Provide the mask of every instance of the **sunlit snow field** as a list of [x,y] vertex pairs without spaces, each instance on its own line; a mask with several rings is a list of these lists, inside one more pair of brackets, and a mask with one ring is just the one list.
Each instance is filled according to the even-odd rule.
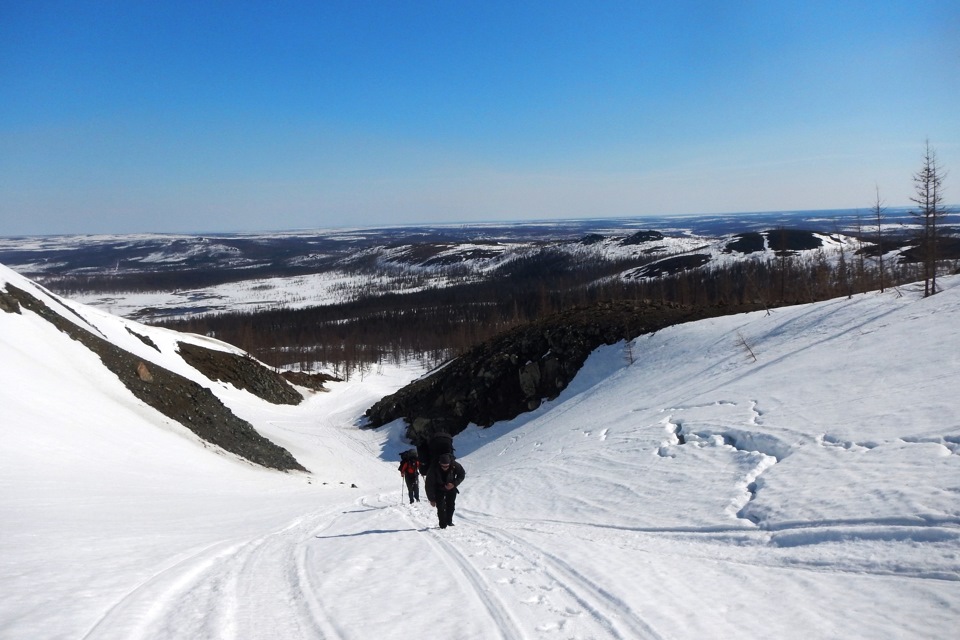
[[[366,407],[424,372],[390,367],[311,394],[299,407],[270,405],[223,383],[207,381],[176,355],[176,335],[70,302],[71,308],[112,342],[200,382],[270,439],[287,448],[311,472],[286,474],[262,469],[212,448],[132,396],[92,353],[28,311],[0,315],[0,637],[15,640],[50,638],[238,639],[447,637],[468,638],[946,638],[955,635],[960,609],[960,278],[951,276],[940,294],[924,300],[915,286],[818,303],[696,322],[599,349],[560,397],[510,422],[464,431],[454,442],[466,472],[453,529],[439,530],[428,503],[407,504],[397,469],[399,451],[408,447],[398,422],[373,431],[360,429]],[[0,266],[0,289],[9,281],[82,322],[20,276]],[[157,343],[159,353],[129,334],[128,326]]]

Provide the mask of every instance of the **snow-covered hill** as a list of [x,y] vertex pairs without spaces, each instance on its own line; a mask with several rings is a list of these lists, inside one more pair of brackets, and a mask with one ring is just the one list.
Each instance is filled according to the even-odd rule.
[[[279,308],[292,309],[339,304],[386,293],[409,294],[432,288],[509,277],[512,265],[550,255],[549,265],[611,264],[625,280],[653,278],[689,269],[722,267],[738,261],[772,259],[780,248],[800,258],[835,260],[842,251],[850,260],[855,250],[871,243],[854,239],[870,235],[859,211],[839,210],[827,212],[781,212],[711,216],[626,218],[374,228],[337,229],[253,234],[183,235],[150,234],[0,238],[0,261],[23,274],[61,286],[76,300],[120,316],[151,321],[233,311],[253,312]],[[913,223],[906,209],[887,212],[885,245],[891,265],[901,252],[906,227]]]
[[[388,368],[311,396],[299,406],[272,405],[227,385],[211,384],[220,400],[311,469],[311,474],[269,471],[212,449],[132,396],[92,355],[30,313],[0,313],[0,638],[11,639],[348,638],[426,636],[473,638],[944,638],[955,633],[960,608],[960,277],[950,277],[943,292],[924,300],[913,287],[678,326],[596,351],[562,396],[509,423],[470,429],[457,437],[457,454],[467,471],[453,529],[439,530],[427,503],[406,504],[397,469],[401,424],[361,430],[363,409],[423,372]],[[68,305],[112,339],[127,340],[126,322],[72,303]],[[137,331],[157,342],[172,339],[162,330],[138,325]],[[4,269],[0,284],[30,285]]]

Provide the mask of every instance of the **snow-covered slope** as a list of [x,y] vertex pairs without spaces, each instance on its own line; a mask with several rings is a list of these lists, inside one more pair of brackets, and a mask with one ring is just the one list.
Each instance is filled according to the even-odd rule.
[[[0,298],[0,305],[12,315],[45,321],[43,329],[52,344],[70,342],[68,349],[88,349],[127,391],[140,402],[154,408],[171,421],[185,427],[205,441],[255,463],[276,469],[305,470],[289,453],[263,437],[246,421],[238,417],[217,398],[214,389],[227,393],[244,389],[274,402],[298,404],[304,397],[276,373],[234,348],[219,341],[167,331],[149,331],[146,327],[62,299],[16,276],[5,267],[0,266],[0,275],[8,273]],[[17,332],[24,325],[13,322],[8,338],[17,343]]]
[[[945,638],[955,633],[960,605],[960,278],[952,277],[943,292],[925,300],[912,288],[682,325],[597,351],[563,395],[532,413],[485,430],[473,428],[457,437],[457,454],[467,470],[453,529],[436,530],[434,513],[426,503],[405,504],[397,467],[400,425],[361,430],[363,409],[421,372],[389,369],[312,396],[300,406],[273,406],[232,388],[216,388],[217,397],[310,468],[312,475],[275,473],[203,448],[187,431],[137,402],[87,353],[28,313],[0,315],[0,638],[346,638],[426,636],[490,638]],[[116,319],[73,306],[112,339],[128,340]],[[166,340],[160,329],[136,327],[156,342]]]

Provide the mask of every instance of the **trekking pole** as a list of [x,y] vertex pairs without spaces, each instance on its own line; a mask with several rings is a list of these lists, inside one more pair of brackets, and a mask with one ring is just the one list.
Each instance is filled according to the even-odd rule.
[[405,486],[405,479],[402,473],[401,476],[401,491],[399,505],[403,506],[403,493]]

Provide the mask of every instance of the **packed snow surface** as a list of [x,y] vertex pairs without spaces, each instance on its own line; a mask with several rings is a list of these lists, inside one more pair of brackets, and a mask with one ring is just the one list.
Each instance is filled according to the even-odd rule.
[[[30,312],[0,312],[0,633],[3,639],[152,639],[578,638],[954,638],[960,615],[960,278],[952,277],[938,295],[923,299],[916,287],[686,324],[597,350],[562,395],[531,414],[485,429],[472,427],[456,437],[457,456],[467,471],[452,528],[440,530],[428,502],[408,504],[397,469],[403,425],[361,430],[366,407],[424,372],[391,367],[311,395],[298,407],[273,406],[220,382],[204,381],[226,404],[310,469],[310,474],[266,471],[213,448],[133,397],[93,354]],[[200,380],[174,353],[174,335],[74,303],[59,310],[152,361]],[[1,266],[0,291],[7,281],[57,306],[55,299]],[[154,339],[158,350],[146,346],[126,329]]]

